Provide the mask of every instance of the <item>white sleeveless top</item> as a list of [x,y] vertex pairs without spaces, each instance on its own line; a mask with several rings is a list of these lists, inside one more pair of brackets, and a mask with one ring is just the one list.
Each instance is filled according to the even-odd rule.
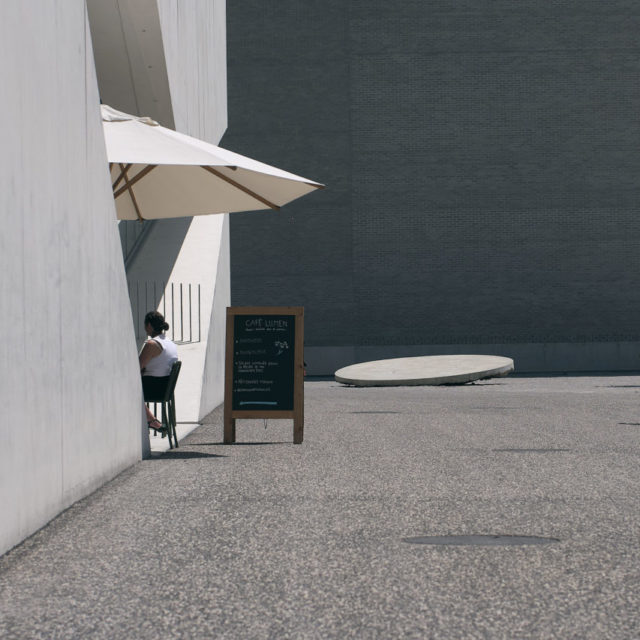
[[162,352],[157,356],[152,358],[147,364],[143,373],[144,376],[161,377],[169,376],[173,363],[178,360],[177,348],[174,342],[167,338],[164,333],[151,338],[162,347]]

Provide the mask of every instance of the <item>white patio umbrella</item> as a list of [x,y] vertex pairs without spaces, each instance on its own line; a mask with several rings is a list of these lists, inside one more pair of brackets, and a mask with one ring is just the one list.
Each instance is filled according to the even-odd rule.
[[323,185],[161,126],[153,120],[123,113],[103,104],[101,108],[108,160],[110,167],[118,220],[157,219],[254,210],[275,209],[323,186]]

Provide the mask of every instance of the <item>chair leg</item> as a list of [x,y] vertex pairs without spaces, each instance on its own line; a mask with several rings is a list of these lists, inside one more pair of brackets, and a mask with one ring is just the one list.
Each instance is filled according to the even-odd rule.
[[[154,401],[153,404],[153,415],[157,418],[158,413],[157,406],[158,403]],[[163,432],[162,431],[161,437],[164,438],[166,434]],[[157,431],[154,431],[154,435],[158,436],[157,435]]]
[[176,429],[176,424],[175,403],[175,399],[172,395],[172,397],[169,401],[169,421],[171,425],[171,428],[173,432],[174,443],[176,448],[178,448],[178,443]]
[[[176,412],[175,409],[175,396],[172,396],[172,405],[171,403],[172,411],[172,416],[174,427],[174,433],[175,435],[175,430],[177,426]],[[177,441],[177,434],[176,436],[176,443]]]
[[[149,427],[148,430],[153,432],[153,436],[156,437],[157,437],[157,432]],[[145,406],[146,406],[148,410],[150,402],[145,402]]]
[[161,403],[162,409],[162,425],[166,430],[168,437],[170,449],[174,448],[171,440],[171,425],[168,416],[167,405],[166,401]]
[[[167,424],[169,439],[171,443],[171,434],[173,430],[173,426],[172,425],[170,407],[169,403],[167,403]],[[174,433],[174,447],[178,445],[176,443],[175,440],[175,431]]]

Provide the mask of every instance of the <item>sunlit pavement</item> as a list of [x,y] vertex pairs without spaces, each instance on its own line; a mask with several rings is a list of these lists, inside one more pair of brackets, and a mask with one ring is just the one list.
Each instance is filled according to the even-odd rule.
[[238,445],[222,446],[222,410],[216,410],[174,450],[137,464],[0,559],[0,638],[640,638],[640,376],[583,377],[511,377],[452,387],[346,388],[331,382],[305,382],[305,437],[303,445],[292,445],[292,421],[237,421]]

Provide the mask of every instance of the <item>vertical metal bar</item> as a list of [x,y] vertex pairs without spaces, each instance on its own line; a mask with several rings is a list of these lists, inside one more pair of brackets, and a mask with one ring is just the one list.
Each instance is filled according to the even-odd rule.
[[162,283],[163,291],[163,315],[166,319],[166,283],[164,282]]
[[181,281],[180,286],[180,309],[181,331],[181,342],[185,341],[184,340],[184,333],[183,328],[184,330],[183,311],[183,284]]
[[192,335],[192,302],[191,283],[189,283],[189,342],[193,342]]
[[198,342],[202,341],[201,340],[201,331],[200,312],[201,307],[200,296],[200,284],[198,284]]
[[[128,296],[130,305],[130,309],[132,307],[131,294],[131,284],[129,280],[127,280],[127,286]],[[137,339],[137,330],[135,326],[135,321],[134,324],[134,328],[135,336]]]
[[[136,281],[136,315],[135,313],[137,332],[140,332],[139,331],[140,323],[139,302],[139,281]],[[136,334],[139,335],[138,333]]]
[[134,325],[134,329],[136,340],[138,337],[138,329],[136,319],[134,312],[133,289],[133,285],[130,280],[128,283],[128,290],[132,321]]
[[171,320],[172,336],[172,340],[175,340],[175,332],[174,311],[175,307],[174,300],[174,284],[172,281],[171,286],[171,314],[172,322]]

